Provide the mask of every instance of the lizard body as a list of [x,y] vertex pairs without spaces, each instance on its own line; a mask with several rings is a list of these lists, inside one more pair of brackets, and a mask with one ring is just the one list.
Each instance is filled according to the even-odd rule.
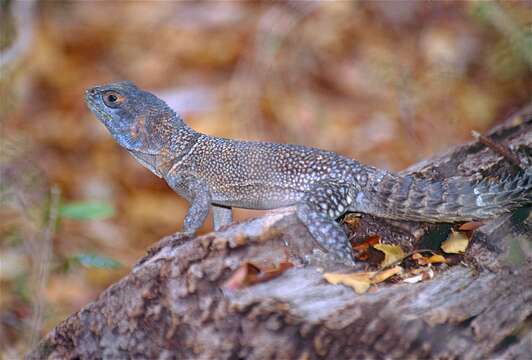
[[440,180],[398,175],[366,165],[335,153],[304,146],[233,140],[201,134],[188,127],[180,116],[153,94],[140,89],[130,82],[120,82],[88,89],[85,96],[89,108],[108,129],[117,142],[126,149],[142,164],[158,176],[164,178],[170,187],[190,203],[183,230],[193,234],[203,223],[212,205],[215,229],[232,221],[231,208],[268,209],[295,205],[298,218],[304,223],[315,240],[325,249],[344,262],[353,262],[352,251],[344,231],[335,220],[348,211],[367,213],[388,218],[434,222],[448,222],[487,218],[532,203],[532,171],[528,169],[501,182],[456,177]]

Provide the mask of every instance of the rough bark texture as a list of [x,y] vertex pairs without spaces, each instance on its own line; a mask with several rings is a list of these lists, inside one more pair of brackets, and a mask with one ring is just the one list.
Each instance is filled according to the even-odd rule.
[[[532,218],[529,207],[490,221],[475,231],[464,263],[439,269],[434,279],[415,284],[382,284],[366,294],[358,295],[349,288],[323,281],[323,268],[332,269],[320,254],[310,256],[315,245],[306,230],[290,209],[229,226],[220,231],[191,239],[169,237],[162,240],[135,266],[131,273],[105,291],[93,302],[57,326],[26,358],[32,359],[59,358],[235,359],[312,359],[317,358],[340,359],[404,359],[437,358],[484,359],[489,358],[530,359],[532,351],[532,253],[521,249],[531,249]],[[443,177],[480,171],[492,175],[511,170],[513,165],[491,149],[477,142],[464,145],[444,155],[417,165],[409,170]],[[352,236],[355,241],[377,233],[385,242],[399,244],[407,250],[431,246],[447,234],[450,226],[388,221],[364,215],[358,219]],[[520,157],[524,167],[530,167],[532,135],[532,106],[528,106],[491,132],[491,139],[509,146]],[[274,279],[237,291],[224,291],[224,284],[244,260],[258,265],[275,264],[288,258],[298,265]]]

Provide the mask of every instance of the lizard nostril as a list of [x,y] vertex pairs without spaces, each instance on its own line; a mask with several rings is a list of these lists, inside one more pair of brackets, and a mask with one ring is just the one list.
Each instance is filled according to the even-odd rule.
[[85,95],[89,96],[90,94],[91,96],[96,94],[96,88],[90,88],[86,90],[85,91]]

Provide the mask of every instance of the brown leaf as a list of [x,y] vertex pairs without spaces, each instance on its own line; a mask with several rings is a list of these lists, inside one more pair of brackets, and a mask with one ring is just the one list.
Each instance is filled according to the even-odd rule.
[[285,261],[284,261],[280,263],[278,267],[274,267],[263,269],[262,271],[258,276],[258,281],[256,282],[264,282],[279,276],[286,271],[294,266],[291,262]]
[[292,263],[284,261],[280,263],[278,267],[267,268],[262,270],[257,266],[249,262],[243,263],[225,283],[224,288],[231,290],[238,290],[258,283],[265,282],[279,276],[294,265]]
[[469,222],[462,224],[459,228],[460,231],[473,231],[477,229],[481,226],[485,224],[484,223],[479,221],[472,221],[470,222]]
[[223,287],[230,290],[237,290],[251,285],[256,280],[257,276],[260,272],[260,269],[247,261],[240,266],[226,282]]
[[380,236],[376,235],[372,235],[367,238],[362,242],[353,244],[352,246],[354,250],[360,253],[365,252],[369,249],[369,247],[379,243],[380,241]]
[[361,242],[351,243],[353,249],[355,253],[355,259],[363,261],[368,261],[377,264],[382,261],[382,253],[370,247],[380,242],[380,235],[371,235]]

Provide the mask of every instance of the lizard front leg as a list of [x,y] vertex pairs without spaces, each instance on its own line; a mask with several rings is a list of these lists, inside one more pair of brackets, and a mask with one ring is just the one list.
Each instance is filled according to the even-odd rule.
[[351,247],[346,234],[342,228],[335,220],[346,212],[354,197],[351,189],[347,184],[331,180],[326,180],[318,183],[310,190],[306,193],[297,205],[297,217],[304,223],[315,240],[326,250],[337,258],[342,262],[352,264],[354,260]]
[[166,179],[171,188],[185,198],[190,204],[187,214],[184,220],[183,231],[184,233],[193,234],[202,226],[206,219],[211,201],[211,196],[208,186],[203,182],[193,176],[179,176],[170,176]]
[[232,223],[232,211],[231,207],[227,207],[219,205],[212,204],[214,230],[218,230],[223,226]]

